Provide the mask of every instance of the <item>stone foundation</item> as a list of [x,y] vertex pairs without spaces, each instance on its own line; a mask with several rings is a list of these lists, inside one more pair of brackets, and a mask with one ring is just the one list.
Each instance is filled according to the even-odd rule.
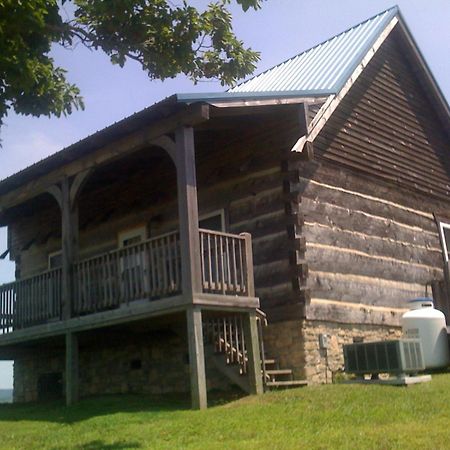
[[302,321],[290,321],[288,322],[281,322],[270,324],[263,329],[265,354],[267,358],[276,358],[279,364],[280,368],[288,368],[293,369],[295,378],[304,378],[303,368],[305,359],[305,355],[303,347]]
[[[80,397],[93,395],[127,393],[161,394],[170,393],[188,393],[190,388],[188,348],[185,338],[170,330],[162,330],[157,332],[142,334],[116,339],[97,338],[95,334],[88,342],[80,340],[79,360],[80,374]],[[342,346],[358,338],[368,341],[400,338],[401,334],[400,327],[335,323],[322,321],[297,320],[271,324],[264,329],[265,356],[277,358],[280,368],[293,368],[295,378],[308,380],[312,384],[331,382],[338,373],[342,372],[344,363]],[[64,394],[65,376],[64,348],[60,347],[37,353],[31,350],[15,360],[14,367],[14,402],[38,401],[39,397],[38,388],[39,380],[50,374],[61,377],[61,394]],[[228,389],[231,382],[214,368],[207,365],[207,389]],[[326,334],[328,338],[328,350],[319,349],[319,334]]]
[[[288,368],[293,369],[295,378],[306,379],[310,384],[330,383],[334,380],[335,376],[343,371],[344,366],[343,351],[343,344],[352,343],[355,338],[361,338],[365,341],[396,339],[401,337],[401,327],[354,324],[344,324],[321,321],[290,321],[271,324],[264,329],[265,356],[277,358],[280,368]],[[319,348],[319,334],[326,334],[328,338],[328,350]]]
[[[84,397],[94,395],[128,393],[159,394],[172,393],[188,393],[190,389],[190,376],[187,340],[168,330],[149,334],[136,335],[132,337],[100,343],[94,337],[89,344],[80,342],[79,356],[80,396]],[[62,383],[61,390],[64,395],[65,364],[63,348],[36,353],[32,351],[14,361],[14,402],[29,402],[39,400],[38,385],[40,377],[50,374],[60,374]],[[230,385],[227,380],[213,368],[207,367],[207,389],[227,389]]]
[[[304,365],[304,376],[311,384],[327,383],[331,383],[337,374],[343,372],[344,365],[343,350],[343,345],[352,343],[355,338],[362,338],[365,342],[392,339],[397,339],[401,337],[401,327],[392,327],[371,325],[349,324],[343,324],[328,322],[308,321],[304,321],[302,329],[303,344],[305,356]],[[319,342],[319,334],[326,334],[328,337],[328,350],[320,349]]]

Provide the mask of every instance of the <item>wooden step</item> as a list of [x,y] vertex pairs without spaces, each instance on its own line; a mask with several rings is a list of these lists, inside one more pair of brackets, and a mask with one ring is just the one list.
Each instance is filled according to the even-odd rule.
[[266,366],[271,365],[275,365],[277,361],[274,359],[272,359],[268,358],[270,359],[265,359],[264,362]]
[[285,376],[289,375],[292,376],[293,372],[291,369],[274,369],[272,370],[266,370],[266,374],[270,376]]
[[265,383],[268,388],[291,388],[305,386],[309,383],[305,380],[293,380],[291,381],[272,381]]

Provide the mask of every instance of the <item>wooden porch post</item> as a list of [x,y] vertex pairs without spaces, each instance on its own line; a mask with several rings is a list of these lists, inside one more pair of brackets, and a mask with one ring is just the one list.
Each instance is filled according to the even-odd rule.
[[78,210],[77,205],[72,204],[70,196],[70,187],[68,178],[65,178],[61,184],[61,202],[62,224],[62,314],[62,319],[69,319],[72,314],[73,290],[73,266],[78,246]]
[[207,405],[206,375],[205,368],[204,347],[202,321],[202,313],[200,308],[196,307],[191,307],[186,310],[187,318],[188,341],[189,347],[190,375],[191,387],[191,400],[193,409],[205,409]]
[[[198,222],[198,212],[194,136],[192,127],[181,127],[176,130],[176,155],[180,240],[182,268],[182,291],[184,296],[192,301],[195,295],[201,292],[201,277],[200,244]],[[202,314],[200,309],[193,306],[186,310],[189,351],[192,407],[198,409],[206,408],[207,400],[202,321]]]
[[245,252],[244,256],[245,266],[245,279],[247,291],[247,295],[250,297],[255,297],[254,274],[252,245],[251,236],[249,233],[241,233],[240,236],[244,237],[245,241]]
[[181,127],[176,130],[176,147],[178,202],[182,267],[182,278],[183,294],[192,298],[195,293],[201,292],[200,238],[199,239],[198,216],[197,187],[196,178],[195,156],[194,137],[193,128],[189,127]]
[[65,361],[65,377],[66,399],[66,405],[69,406],[77,402],[79,397],[79,369],[78,338],[76,334],[68,332],[65,337],[66,344]]
[[248,313],[245,313],[243,322],[245,339],[248,359],[248,372],[250,387],[250,392],[253,394],[259,395],[263,393],[263,389],[261,360],[259,338],[256,315],[256,311],[252,311]]
[[47,190],[55,199],[60,207],[61,213],[62,241],[61,249],[62,255],[62,296],[61,315],[63,320],[70,318],[72,314],[73,290],[73,273],[74,263],[78,256],[79,219],[78,218],[78,195],[92,170],[88,169],[76,175],[71,184],[68,177],[65,177],[59,185],[53,185]]

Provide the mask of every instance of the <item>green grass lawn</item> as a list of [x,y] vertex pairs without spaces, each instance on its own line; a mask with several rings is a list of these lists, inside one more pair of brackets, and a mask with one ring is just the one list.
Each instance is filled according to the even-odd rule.
[[159,399],[143,396],[115,396],[87,399],[69,409],[59,403],[50,403],[43,405],[0,405],[0,449],[84,449],[88,450],[157,448],[176,449],[194,448],[207,449],[331,449],[450,449],[450,374],[433,375],[431,383],[407,387],[347,385],[330,385],[267,393],[260,397],[246,397],[213,406],[205,411],[190,411],[187,399]]

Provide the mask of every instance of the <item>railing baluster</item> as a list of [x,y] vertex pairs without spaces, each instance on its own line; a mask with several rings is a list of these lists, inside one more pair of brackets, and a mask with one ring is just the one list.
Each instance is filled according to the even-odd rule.
[[0,287],[0,326],[1,334],[5,334],[5,319],[7,312],[7,291]]
[[160,245],[160,260],[162,268],[163,276],[163,280],[162,293],[165,293],[168,282],[167,263],[166,254],[166,250],[164,245],[164,241],[162,241]]
[[203,289],[207,289],[206,274],[205,254],[204,241],[204,233],[200,232],[200,248],[201,262],[202,282]]
[[78,314],[79,316],[82,312],[84,307],[84,300],[86,296],[86,278],[85,271],[86,263],[81,261],[80,266],[80,297]]
[[234,334],[233,332],[231,318],[229,319],[227,319],[228,331],[229,338],[230,352],[231,358],[230,356],[231,363],[234,363],[235,361],[235,355]]
[[167,259],[166,264],[168,271],[168,283],[166,287],[166,292],[170,292],[172,291],[173,281],[172,258],[172,251],[169,239],[169,237],[165,237],[166,251]]
[[111,260],[111,268],[112,278],[111,283],[113,295],[113,302],[114,306],[120,306],[120,284],[119,261],[119,253],[115,252],[110,254]]
[[111,279],[111,273],[110,254],[106,252],[104,262],[104,272],[105,276],[104,283],[105,303],[105,307],[110,307],[111,305],[112,298]]
[[85,299],[86,307],[86,312],[96,311],[97,307],[96,302],[93,293],[93,279],[94,279],[92,271],[95,260],[88,260],[86,265],[86,269],[87,281],[86,279],[87,294]]
[[134,299],[135,285],[136,285],[135,280],[135,273],[136,267],[134,263],[134,251],[133,253],[134,247],[126,247],[127,257],[127,266],[128,282],[128,286],[127,305],[129,301]]
[[5,334],[7,331],[7,321],[9,306],[9,291],[10,290],[5,287],[1,287],[0,290],[0,315],[1,313],[0,322],[1,334]]
[[88,295],[88,276],[87,271],[88,261],[84,261],[82,265],[82,295],[80,309],[80,314],[83,314],[86,308],[87,299]]
[[241,361],[241,350],[239,338],[238,325],[237,317],[235,314],[234,319],[234,330],[236,346],[236,350],[237,362],[240,363]]
[[0,287],[0,334],[4,334],[6,329],[6,319],[8,300],[8,291],[6,290],[2,287]]
[[215,263],[214,280],[214,285],[213,289],[218,290],[220,289],[219,282],[219,266],[218,251],[217,236],[218,235],[214,234],[214,259]]
[[179,236],[177,232],[174,236],[175,259],[176,277],[176,287],[175,289],[177,292],[181,290],[181,279],[180,275],[181,271],[180,261],[179,244]]
[[233,282],[234,288],[236,292],[239,292],[239,287],[237,277],[237,272],[236,253],[236,241],[234,238],[231,243],[232,254],[232,258],[233,276]]
[[30,314],[29,321],[31,325],[34,321],[36,305],[35,301],[36,293],[35,294],[36,286],[36,280],[37,279],[33,278],[28,281],[28,282],[30,286],[30,294],[31,292],[30,299],[31,299],[30,304]]
[[227,265],[227,281],[228,289],[234,291],[234,289],[231,278],[231,265],[230,256],[231,254],[229,245],[233,243],[232,242],[231,238],[227,237],[226,238],[226,252],[225,257]]
[[2,317],[0,321],[1,325],[1,334],[4,334],[8,332],[9,328],[10,306],[11,301],[10,300],[10,294],[11,290],[8,288],[0,288],[0,313]]
[[211,236],[208,232],[207,237],[207,245],[208,251],[207,255],[208,267],[208,276],[209,278],[208,289],[213,289],[212,266],[212,261],[211,242]]
[[244,292],[246,291],[245,286],[245,282],[244,265],[244,261],[243,248],[244,244],[243,240],[240,240],[238,246],[239,244],[239,256],[240,276],[240,283],[242,291]]
[[16,306],[17,314],[15,328],[21,328],[22,320],[23,308],[23,304],[20,303],[21,295],[20,291],[21,289],[21,285],[22,284],[18,283],[15,285],[16,301]]
[[239,317],[239,332],[241,340],[242,358],[242,365],[243,373],[246,374],[247,372],[247,362],[246,351],[245,338],[243,330],[243,324],[242,313]]

